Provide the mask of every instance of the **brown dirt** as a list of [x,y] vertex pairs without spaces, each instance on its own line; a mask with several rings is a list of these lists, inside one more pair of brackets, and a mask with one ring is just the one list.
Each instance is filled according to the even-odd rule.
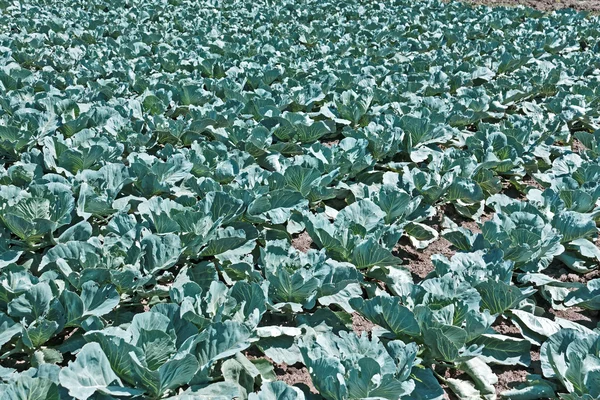
[[532,177],[528,175],[526,175],[522,180],[523,183],[528,186],[532,186],[542,191],[544,190],[544,187]]
[[296,249],[302,252],[306,253],[310,249],[313,242],[309,234],[305,231],[303,231],[292,239],[292,246]]
[[[460,371],[452,369],[447,368],[441,371],[435,371],[441,374],[445,378],[449,378],[462,379],[469,380],[468,376]],[[444,391],[444,400],[458,400],[458,397],[448,387],[445,383],[441,382],[440,383]]]
[[[539,359],[539,351],[534,349],[531,353],[532,364],[526,370],[519,366],[493,366],[492,369],[498,378],[498,382],[496,385],[496,393],[499,394],[514,387],[520,383],[525,382],[528,373],[541,374],[541,369]],[[493,329],[500,334],[513,337],[522,338],[522,336],[518,328],[509,320],[501,317],[492,325]]]
[[6,368],[10,368],[15,369],[19,372],[25,371],[30,364],[29,357],[23,354],[12,354],[11,356],[4,360],[0,366]]
[[432,243],[426,248],[422,250],[414,249],[407,238],[402,238],[396,246],[394,250],[394,254],[405,261],[405,265],[410,271],[415,283],[422,281],[434,268],[433,264],[430,257],[435,254],[442,254],[449,258],[456,253],[452,248],[452,244],[444,238],[441,237]]
[[542,372],[540,360],[540,353],[539,349],[535,349],[537,350],[532,350],[530,353],[531,360],[531,364],[529,368],[528,369],[531,373],[539,375],[542,375]]
[[[520,383],[525,382],[528,374],[541,374],[541,368],[539,350],[536,348],[530,352],[532,362],[528,368],[524,368],[519,366],[492,366],[492,369],[498,378],[498,382],[496,385],[496,393],[499,394],[516,386]],[[493,329],[500,334],[513,337],[522,338],[522,336],[518,328],[510,320],[500,317],[492,326]]]
[[528,374],[535,374],[540,375],[542,374],[539,349],[535,349],[530,352],[531,362],[530,366],[525,369],[519,366],[493,366],[492,369],[498,378],[498,382],[495,386],[497,395],[505,391],[513,388],[520,383],[525,382]]
[[551,11],[566,8],[572,8],[581,11],[589,11],[596,12],[600,11],[600,0],[466,0],[465,2],[477,5],[500,6],[513,6],[522,5],[527,6],[544,11]]
[[452,393],[447,387],[445,384],[442,384],[442,388],[444,389],[444,400],[455,400],[456,398]]
[[527,201],[527,193],[533,188],[543,191],[546,189],[531,176],[526,175],[519,180],[521,181],[508,181],[502,182],[503,189],[501,193],[502,193],[514,199],[522,201]]
[[[456,211],[454,207],[450,204],[446,204],[441,206],[439,216],[441,222],[442,216],[446,216],[452,220],[457,224],[462,227],[470,230],[474,233],[481,233],[481,229],[478,222],[464,217]],[[483,223],[492,219],[493,215],[493,212],[485,211],[485,209],[483,214],[480,218],[480,223]]]
[[325,146],[330,148],[338,144],[340,140],[328,140],[330,141],[325,140],[327,141],[322,141],[321,144]]
[[[498,395],[502,392],[514,387],[519,383],[526,381],[527,374],[528,372],[521,367],[517,366],[493,366],[492,368],[498,377],[498,382],[496,385],[496,392]],[[492,326],[493,329],[500,334],[511,337],[522,338],[519,330],[510,320],[499,317]]]
[[493,329],[500,334],[504,335],[518,338],[522,338],[520,331],[510,320],[499,317],[496,321],[492,326]]
[[586,149],[586,147],[577,139],[573,139],[572,144],[572,148],[573,152],[580,154],[583,153]]
[[307,368],[303,365],[297,364],[290,366],[284,363],[285,364],[277,365],[276,364],[275,371],[278,380],[282,381],[291,386],[296,386],[301,387],[304,385],[312,393],[318,394],[317,390],[314,386],[311,379],[310,374]]
[[449,378],[458,379],[469,380],[469,376],[464,372],[460,370],[456,369],[446,368],[444,371],[444,375],[443,373],[444,378]]
[[554,310],[553,308],[549,308],[546,312],[544,316],[551,318],[554,316],[574,322],[584,326],[591,329],[595,329],[600,321],[597,311],[591,311],[582,309],[578,307],[571,307],[564,310]]
[[373,329],[376,325],[359,314],[354,312],[352,315],[352,328],[355,333],[359,335],[366,331],[369,337]]
[[469,220],[465,220],[459,223],[460,226],[469,230],[474,233],[482,233],[481,229],[479,225],[476,221]]
[[495,386],[496,388],[496,392],[499,396],[499,394],[514,387],[520,383],[525,382],[529,372],[521,367],[509,366],[497,366],[492,368],[494,372],[498,378],[498,382]]
[[[442,237],[430,244],[427,248],[420,250],[415,249],[406,237],[402,237],[394,249],[393,254],[406,261],[405,265],[410,271],[415,283],[422,281],[434,268],[430,257],[435,254],[441,254],[449,258],[453,256],[456,252],[452,245],[449,241]],[[457,213],[452,205],[442,205],[433,226],[438,232],[442,232],[441,223],[444,215],[451,219],[460,226],[469,230],[475,233],[482,233],[478,222],[466,218]],[[491,220],[493,213],[484,213],[481,218],[481,223]]]
[[292,386],[295,386],[306,389],[313,393],[317,394],[318,392],[312,383],[309,371],[305,366],[299,363],[292,365],[282,364],[278,364],[268,357],[262,354],[258,349],[252,347],[243,353],[250,360],[261,359],[265,359],[274,365],[274,371],[278,380],[282,381]]
[[525,194],[520,191],[513,185],[509,182],[507,181],[503,181],[502,184],[503,188],[502,193],[506,195],[511,198],[519,200],[525,200],[526,198]]
[[[79,330],[79,328],[67,328],[60,333],[57,338],[63,342],[69,339],[76,334]],[[62,335],[62,339],[61,337]]]
[[140,301],[141,306],[143,310],[143,312],[147,312],[150,311],[151,308],[149,304],[149,300],[146,298],[142,298]]
[[[600,319],[597,311],[586,310],[579,307],[571,307],[564,310],[555,310],[550,307],[545,312],[544,316],[551,319],[557,317],[578,323],[591,329],[596,328],[600,322]],[[586,274],[578,274],[565,268],[564,265],[557,261],[553,261],[544,271],[545,274],[562,282],[578,283],[585,284],[591,280],[596,279],[600,277],[600,270],[595,270]]]
[[549,276],[562,282],[582,283],[586,284],[589,280],[600,278],[600,270],[595,270],[586,274],[578,274],[568,269],[558,260],[554,260],[544,271],[545,274]]

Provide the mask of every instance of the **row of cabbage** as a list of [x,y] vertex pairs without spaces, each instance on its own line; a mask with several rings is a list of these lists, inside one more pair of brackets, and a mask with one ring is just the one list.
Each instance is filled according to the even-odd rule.
[[[530,366],[530,350],[540,347],[543,376],[529,375],[527,384],[504,395],[516,399],[546,398],[591,399],[600,397],[600,331],[563,319],[542,317],[544,307],[600,310],[600,279],[582,283],[562,282],[547,271],[553,262],[582,274],[595,270],[600,262],[597,224],[600,218],[599,19],[568,11],[547,15],[528,9],[473,9],[454,2],[274,2],[69,1],[65,4],[1,2],[0,94],[0,206],[0,394],[9,399],[234,398],[267,399],[443,398],[442,383],[460,398],[495,398],[497,378],[490,365]],[[402,239],[421,251],[442,236],[458,251],[453,257],[433,255],[434,270],[423,280],[416,282],[396,248]],[[278,382],[273,364],[305,364],[318,395],[305,386]],[[480,221],[480,232],[470,232],[442,213],[451,207],[463,218]],[[503,336],[492,327],[500,316],[512,320],[522,337]],[[370,335],[352,332],[352,315],[358,313],[377,326]],[[293,248],[292,239],[306,231],[314,246],[306,253]],[[442,375],[442,367],[465,372],[464,380]],[[506,196],[509,185],[523,195]]]

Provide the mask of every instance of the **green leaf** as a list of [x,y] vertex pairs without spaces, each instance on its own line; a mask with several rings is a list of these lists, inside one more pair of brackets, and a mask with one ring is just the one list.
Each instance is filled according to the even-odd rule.
[[494,385],[498,382],[498,378],[493,372],[491,368],[481,359],[477,357],[472,358],[472,359],[465,361],[460,364],[459,368],[468,374],[472,379],[475,384],[475,387],[483,397],[490,400],[494,400],[496,392]]
[[521,291],[515,286],[501,282],[487,281],[476,286],[477,291],[480,293],[482,299],[481,302],[481,307],[490,311],[491,314],[500,314],[514,306],[524,297]]
[[411,375],[415,382],[415,389],[410,396],[416,400],[441,400],[446,398],[445,392],[430,368],[424,368],[420,366],[418,367],[414,367]]
[[37,348],[47,342],[53,335],[59,331],[60,325],[55,321],[39,318],[27,326],[23,331],[22,341],[28,348]]
[[119,304],[120,296],[113,285],[106,285],[101,287],[97,282],[85,282],[82,286],[82,290],[81,299],[83,303],[84,310],[83,315],[88,315],[101,316],[108,313]]
[[185,384],[189,384],[198,369],[198,362],[193,355],[187,354],[181,358],[172,360],[162,364],[158,370],[152,371],[146,368],[138,358],[135,353],[130,353],[133,363],[136,384],[145,389],[148,394],[154,398],[160,398],[170,390],[176,388]]
[[424,224],[413,222],[409,222],[404,228],[412,243],[417,249],[422,249],[428,246],[432,242],[438,238],[439,236],[438,232],[434,229]]
[[143,260],[144,269],[150,273],[156,273],[162,270],[170,268],[177,262],[182,251],[180,237],[174,234],[166,234],[161,236],[153,235],[147,236],[141,240],[142,249],[144,253]]
[[304,400],[305,398],[304,393],[296,387],[290,386],[283,382],[278,381],[276,382],[267,382],[263,383],[258,393],[251,393],[248,398],[248,400]]
[[390,266],[396,266],[402,264],[402,260],[396,257],[388,250],[383,248],[372,239],[368,239],[359,243],[352,252],[351,261],[358,269],[365,269],[377,266],[381,267]]
[[388,225],[393,222],[398,218],[405,214],[409,210],[409,206],[413,201],[418,204],[418,201],[413,200],[409,194],[396,188],[395,186],[387,185],[383,185],[377,194],[375,202],[382,211],[386,213],[385,221]]
[[[348,375],[347,384],[349,398],[357,399],[372,398],[383,398],[390,399],[409,394],[415,386],[410,382],[401,382],[390,375],[381,375],[381,367],[375,360],[365,357],[358,360],[358,368],[352,369]],[[377,379],[381,376],[381,380]]]
[[240,351],[242,351],[249,347],[252,341],[250,331],[245,325],[232,321],[227,321],[220,323],[214,323],[194,338],[190,338],[180,349],[179,352],[186,351],[197,356],[199,364],[199,370],[192,382],[194,384],[201,384],[206,383],[210,369],[216,361],[229,357]]
[[346,386],[343,378],[344,368],[340,362],[340,361],[332,357],[325,358],[321,358],[307,362],[305,357],[305,363],[309,368],[311,379],[315,387],[321,395],[326,398],[330,398],[336,400],[341,400],[347,398],[348,395]]
[[69,363],[67,367],[61,369],[59,376],[60,384],[69,390],[70,395],[79,400],[85,400],[91,397],[95,393],[99,393],[116,396],[129,396],[139,394],[139,390],[122,387],[121,381],[113,371],[107,358],[98,343],[87,343],[79,352],[75,361]]
[[528,366],[530,362],[530,343],[526,340],[514,338],[508,336],[492,334],[484,334],[472,342],[483,347],[481,358],[487,363],[493,363],[501,365],[517,365]]
[[594,279],[587,282],[585,286],[569,293],[564,300],[564,305],[568,307],[577,306],[591,310],[600,310],[600,279]]
[[284,173],[286,184],[301,193],[306,198],[314,186],[316,181],[322,176],[319,171],[313,168],[306,168],[294,165],[287,168]]
[[21,325],[13,320],[4,313],[0,312],[0,347],[9,342],[16,335],[21,332]]
[[157,330],[142,330],[136,344],[139,349],[140,347],[144,355],[144,359],[145,365],[149,370],[154,371],[167,362],[167,361],[176,351],[175,342],[171,336],[164,332]]
[[598,231],[595,223],[590,214],[584,214],[571,211],[563,211],[556,215],[553,221],[553,225],[562,235],[561,243],[567,243],[578,239],[594,237]]
[[26,375],[22,375],[15,381],[10,383],[4,387],[3,396],[7,399],[14,400],[60,400],[59,389],[55,383],[48,379],[36,377],[30,377]]
[[369,109],[374,96],[370,90],[365,91],[365,93],[357,93],[351,89],[343,92],[336,102],[336,107],[342,118],[350,121],[355,124],[359,123],[362,117],[366,114]]
[[525,382],[518,384],[515,388],[507,390],[501,393],[500,396],[504,398],[518,400],[532,400],[548,398],[555,398],[556,396],[553,386],[550,382],[543,380],[541,376],[537,375],[533,375],[529,374]]
[[340,211],[335,220],[335,226],[346,229],[364,236],[366,233],[371,232],[380,227],[383,222],[386,215],[375,203],[367,199],[363,199],[351,204]]
[[8,314],[14,317],[18,317],[25,318],[28,322],[44,316],[50,309],[50,304],[53,298],[52,290],[47,282],[41,282],[34,285],[25,293],[10,302],[8,306]]
[[445,382],[459,400],[469,400],[480,399],[483,397],[479,391],[475,387],[471,382],[453,378],[446,378]]
[[372,322],[390,331],[400,338],[405,336],[416,337],[420,336],[420,328],[412,312],[407,308],[401,305],[398,298],[378,296],[367,301],[360,298],[355,298],[350,300],[350,305],[363,316]]
[[57,364],[63,362],[63,355],[58,350],[51,348],[43,348],[34,352],[32,361],[32,365],[36,367],[45,364]]
[[252,363],[248,363],[252,369],[252,371],[247,370],[242,363],[237,359],[226,359],[221,366],[221,373],[225,382],[232,382],[238,384],[246,389],[246,391],[250,392],[254,391],[255,381],[256,375],[253,375],[254,369]]
[[562,328],[558,323],[547,318],[536,316],[523,310],[513,309],[510,313],[512,321],[519,327],[524,337],[529,340],[533,344],[539,346],[549,337],[560,330]]
[[130,325],[127,330],[131,337],[130,342],[136,345],[142,341],[142,335],[145,330],[147,332],[158,331],[169,334],[168,335],[174,338],[175,334],[170,320],[166,315],[156,312],[151,311],[135,315]]
[[443,325],[438,328],[430,328],[424,331],[423,336],[423,340],[435,357],[450,362],[455,361],[459,356],[459,350],[466,344],[467,334],[463,329],[453,326]]

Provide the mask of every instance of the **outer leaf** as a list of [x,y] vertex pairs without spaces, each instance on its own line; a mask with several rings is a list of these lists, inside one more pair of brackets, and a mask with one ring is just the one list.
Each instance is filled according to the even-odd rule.
[[473,343],[484,346],[482,352],[481,358],[487,363],[494,363],[502,365],[517,365],[528,366],[530,362],[530,343],[526,340],[518,339],[503,335],[485,334],[475,340]]
[[21,325],[10,318],[4,313],[0,312],[0,347],[11,340],[14,336],[21,332]]
[[74,362],[69,362],[68,366],[61,370],[59,376],[60,384],[69,390],[69,394],[79,400],[85,400],[91,397],[96,392],[112,395],[121,396],[127,396],[139,393],[138,391],[121,387],[121,381],[113,371],[107,358],[98,343],[88,343],[82,348]]
[[420,335],[420,328],[412,312],[407,308],[401,305],[398,298],[392,297],[377,296],[377,297],[365,301],[361,298],[355,298],[350,301],[350,305],[363,316],[372,322],[392,332],[399,337],[408,336],[416,337]]
[[544,380],[538,375],[528,375],[526,382],[520,384],[514,388],[500,393],[501,397],[513,400],[532,400],[548,398],[555,398],[556,395],[553,387],[549,382]]
[[59,390],[56,384],[49,379],[41,378],[34,378],[24,375],[22,375],[14,382],[7,385],[4,390],[0,389],[0,393],[2,393],[3,398],[13,400],[60,400]]
[[583,214],[572,211],[564,211],[557,214],[553,221],[553,225],[562,235],[562,242],[567,243],[577,239],[586,238],[597,234],[597,229],[596,224],[589,214]]
[[484,398],[492,400],[496,398],[496,391],[494,386],[498,381],[497,377],[489,366],[478,357],[475,357],[460,364],[459,368],[466,372],[471,377],[474,382],[476,387]]
[[482,308],[490,310],[490,313],[495,314],[500,314],[512,307],[523,298],[522,292],[515,286],[507,284],[503,282],[498,282],[488,281],[475,286],[482,298]]
[[83,301],[84,309],[84,315],[102,316],[108,313],[119,304],[120,296],[113,285],[108,285],[101,287],[95,282],[85,282],[82,286],[81,300]]
[[592,310],[600,310],[600,279],[595,279],[587,282],[586,286],[569,293],[565,299],[564,304],[566,307],[577,306]]
[[275,382],[266,382],[262,384],[260,392],[256,394],[252,393],[249,395],[248,400],[304,400],[305,397],[302,391],[297,388],[290,386],[283,382],[279,381]]
[[363,241],[355,247],[352,253],[351,261],[357,268],[362,269],[370,268],[376,266],[382,267],[387,266],[394,266],[402,264],[402,260],[392,255],[390,251],[383,248],[372,239]]

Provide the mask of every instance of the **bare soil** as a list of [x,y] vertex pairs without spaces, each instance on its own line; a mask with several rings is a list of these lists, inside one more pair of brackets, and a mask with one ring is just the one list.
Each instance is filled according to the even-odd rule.
[[303,364],[287,365],[286,363],[278,364],[268,357],[264,355],[256,348],[252,347],[244,352],[244,354],[249,360],[264,359],[273,364],[274,370],[278,380],[282,381],[291,386],[295,386],[306,391],[314,393],[318,393],[312,382],[308,369]]
[[557,310],[550,308],[547,311],[545,315],[547,317],[553,319],[552,317],[557,317],[571,321],[577,323],[590,329],[595,329],[598,325],[600,321],[598,317],[597,311],[591,311],[582,309],[578,307],[571,307],[564,310]]
[[582,154],[586,149],[586,147],[577,139],[573,139],[572,145],[572,149],[575,153]]
[[[519,384],[525,382],[528,374],[542,374],[540,360],[539,347],[535,346],[530,352],[531,362],[530,366],[526,368],[519,366],[493,366],[492,369],[498,378],[498,382],[495,386],[497,395],[505,391],[513,388]],[[508,336],[522,338],[519,329],[509,319],[499,318],[492,326],[494,330],[501,334]]]
[[[410,271],[415,283],[422,281],[430,272],[434,270],[434,266],[431,260],[431,256],[435,254],[441,254],[450,258],[457,252],[449,241],[442,237],[430,244],[427,248],[420,250],[414,248],[407,238],[403,237],[399,242],[394,249],[394,255],[405,260],[406,265]],[[441,225],[443,217],[446,216],[462,227],[470,230],[475,233],[482,233],[478,222],[465,218],[456,212],[453,206],[449,205],[442,205],[433,226],[438,232],[442,231]],[[485,213],[481,218],[482,223],[492,218],[492,213]]]
[[430,272],[434,270],[434,266],[431,260],[431,256],[435,254],[442,254],[449,258],[456,253],[452,248],[452,244],[447,240],[440,237],[439,239],[432,243],[426,248],[422,250],[415,249],[406,238],[402,238],[395,248],[394,254],[405,261],[405,263],[412,275],[414,282],[417,283],[423,280]]
[[523,177],[521,181],[520,188],[518,188],[511,182],[507,181],[503,181],[502,184],[503,188],[502,193],[512,198],[522,201],[526,201],[526,195],[529,189],[534,188],[544,191],[544,187],[540,184],[533,178],[527,175],[528,176]]
[[[498,382],[496,385],[496,392],[498,395],[503,392],[514,387],[520,383],[525,382],[528,372],[531,372],[519,366],[493,366],[492,369],[498,378]],[[510,320],[500,317],[492,326],[493,329],[500,334],[512,337],[522,338],[519,330]]]
[[543,191],[544,189],[545,188],[532,177],[528,175],[523,178],[523,183],[525,183],[527,185],[532,186],[538,189]]
[[366,331],[369,336],[376,325],[359,314],[354,312],[352,315],[352,328],[355,333],[359,335]]
[[530,366],[525,369],[519,366],[496,366],[492,368],[498,378],[498,382],[496,385],[496,392],[498,395],[507,390],[514,388],[519,384],[525,382],[528,374],[535,374],[540,375],[542,374],[539,349],[537,347],[530,352],[531,362]]
[[313,242],[309,234],[305,231],[304,231],[297,235],[296,237],[292,238],[292,246],[296,249],[302,252],[306,253],[310,249]]
[[513,337],[522,338],[520,331],[517,326],[514,325],[510,320],[499,317],[496,321],[492,326],[493,329],[500,334]]
[[307,389],[311,392],[317,394],[318,392],[314,386],[311,379],[310,374],[308,370],[304,365],[298,364],[290,366],[284,363],[285,364],[275,365],[275,371],[278,380],[282,381],[291,386],[295,386]]
[[522,201],[526,199],[526,198],[525,194],[520,191],[513,185],[509,182],[507,181],[503,181],[502,184],[503,188],[502,193],[514,199],[520,200]]
[[[487,208],[483,214],[480,218],[480,222],[475,221],[471,219],[466,218],[460,214],[455,210],[454,206],[450,204],[446,204],[440,208],[440,224],[442,216],[446,216],[452,220],[461,227],[471,230],[471,232],[476,233],[482,233],[480,225],[492,219],[493,215],[493,210]],[[442,231],[439,228],[438,231]]]
[[529,372],[521,367],[517,366],[497,366],[492,369],[498,378],[498,382],[495,386],[497,395],[499,395],[505,391],[513,388],[519,384],[526,381],[527,376]]
[[563,264],[559,260],[554,260],[544,271],[545,274],[549,276],[562,282],[582,283],[585,284],[591,280],[594,279],[600,278],[600,270],[598,269],[590,272],[586,274],[579,274],[569,269]]
[[552,11],[567,8],[571,8],[580,11],[600,12],[600,0],[466,0],[465,2],[477,5],[498,6],[515,6],[522,5],[534,8],[543,11]]

